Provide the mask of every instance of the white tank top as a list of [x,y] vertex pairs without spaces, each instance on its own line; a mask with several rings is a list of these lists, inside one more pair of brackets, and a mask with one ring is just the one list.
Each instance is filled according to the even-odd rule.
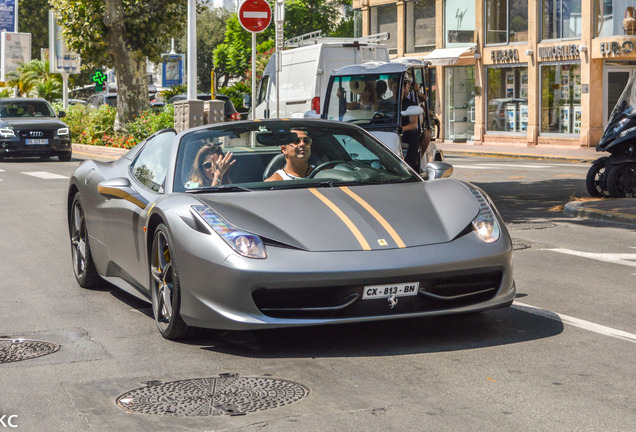
[[287,173],[284,169],[280,169],[275,172],[284,180],[293,180],[302,179],[302,177],[298,177]]

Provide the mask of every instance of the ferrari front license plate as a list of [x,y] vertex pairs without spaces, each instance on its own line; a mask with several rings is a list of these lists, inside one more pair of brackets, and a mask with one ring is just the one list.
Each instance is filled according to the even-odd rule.
[[406,283],[383,285],[379,285],[365,286],[363,290],[363,299],[369,299],[388,298],[394,296],[398,297],[407,296],[412,296],[417,294],[419,289],[419,282],[409,282],[411,283]]
[[48,139],[44,138],[34,138],[30,139],[26,139],[26,144],[29,145],[44,145],[48,144]]

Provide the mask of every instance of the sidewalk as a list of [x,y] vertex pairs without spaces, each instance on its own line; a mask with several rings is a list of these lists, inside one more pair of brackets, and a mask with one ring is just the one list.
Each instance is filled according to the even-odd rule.
[[[450,143],[435,143],[447,155],[469,155],[473,156],[562,161],[585,163],[590,163],[604,154],[596,152],[594,148],[574,148],[553,146],[529,147],[505,145],[478,145]],[[565,204],[564,211],[565,216],[597,220],[627,223],[636,225],[636,199],[591,199],[580,201],[573,201]],[[118,148],[73,144],[73,155],[83,159],[116,160],[128,150]]]
[[[550,160],[585,163],[591,162],[608,153],[596,152],[595,148],[576,148],[557,146],[528,147],[507,145],[478,145],[450,143],[435,143],[447,155],[462,155],[541,160]],[[636,199],[615,199],[611,198],[597,199],[590,198],[585,200],[568,202],[564,207],[564,215],[571,217],[577,217],[587,219],[627,223],[636,225]]]

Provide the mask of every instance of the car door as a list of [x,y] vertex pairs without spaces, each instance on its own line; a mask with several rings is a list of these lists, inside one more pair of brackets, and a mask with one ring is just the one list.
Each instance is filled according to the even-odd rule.
[[148,267],[144,244],[145,235],[143,229],[146,225],[146,218],[149,208],[164,192],[163,188],[170,162],[173,140],[176,134],[175,130],[164,130],[150,137],[130,165],[127,178],[131,186],[142,198],[138,204],[124,199],[111,200],[104,208],[104,234],[109,246],[109,251],[113,272],[141,288],[146,288],[148,284]]

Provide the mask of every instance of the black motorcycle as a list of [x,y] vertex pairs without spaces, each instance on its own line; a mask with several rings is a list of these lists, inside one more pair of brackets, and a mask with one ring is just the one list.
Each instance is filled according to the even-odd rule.
[[612,112],[609,121],[595,150],[609,152],[609,156],[602,157],[594,161],[586,177],[586,186],[590,196],[595,197],[631,198],[636,197],[636,78],[632,76]]

